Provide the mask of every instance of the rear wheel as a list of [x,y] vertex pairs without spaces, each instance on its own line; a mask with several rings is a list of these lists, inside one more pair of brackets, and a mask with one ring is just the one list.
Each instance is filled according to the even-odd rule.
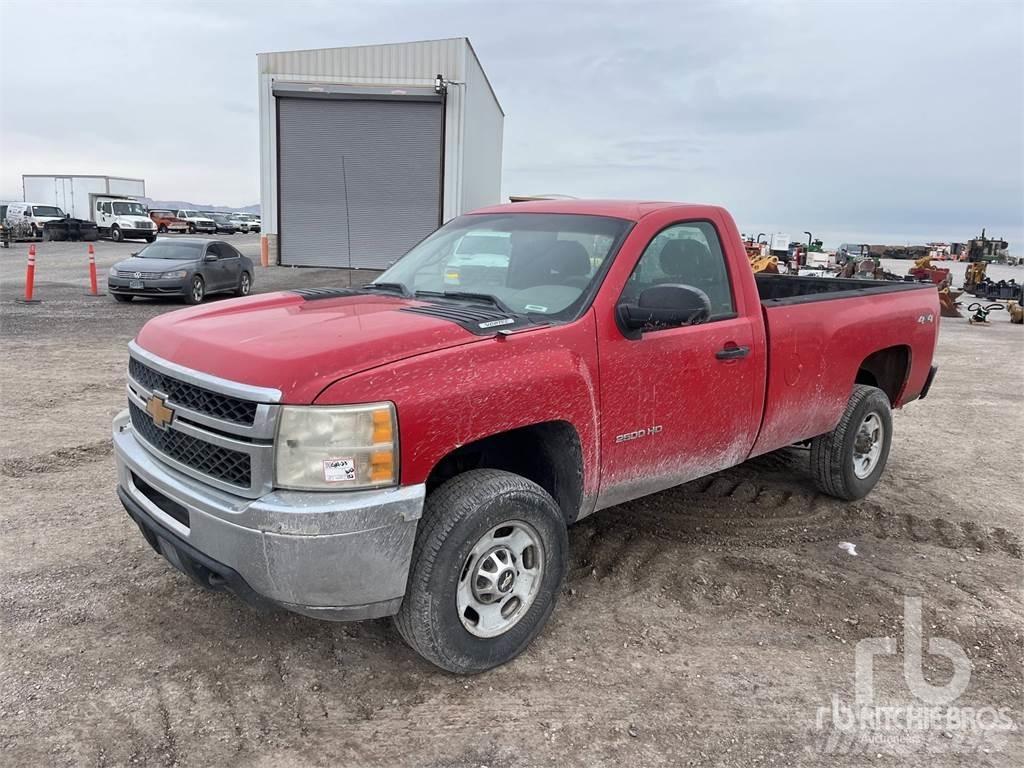
[[251,275],[247,272],[243,271],[240,277],[238,287],[235,292],[237,296],[247,296],[251,292],[252,282]]
[[843,415],[833,431],[815,438],[811,441],[811,467],[817,487],[824,493],[846,500],[856,500],[864,497],[874,488],[885,468],[892,440],[892,417],[888,397],[878,388],[865,385],[855,385]]
[[123,294],[113,293],[112,295],[117,302],[122,303],[128,303],[133,300],[134,296],[127,294]]
[[185,295],[185,299],[186,303],[193,305],[201,304],[205,296],[205,282],[201,276],[194,275],[190,284],[188,291]]
[[450,480],[428,496],[414,549],[405,598],[394,624],[407,643],[427,660],[448,671],[465,674],[481,672],[516,658],[542,630],[552,611],[567,568],[568,542],[565,520],[553,498],[537,484],[509,472],[486,469],[469,471]]

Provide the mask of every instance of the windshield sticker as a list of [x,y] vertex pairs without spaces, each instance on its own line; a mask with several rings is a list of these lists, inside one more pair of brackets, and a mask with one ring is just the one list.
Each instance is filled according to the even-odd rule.
[[532,312],[537,312],[546,313],[549,309],[545,306],[527,304],[524,308],[525,311]]
[[340,482],[355,480],[355,463],[353,458],[331,458],[322,461],[323,466],[324,480],[329,483]]
[[516,322],[514,318],[505,318],[503,319],[488,321],[479,323],[478,327],[482,329],[512,324]]

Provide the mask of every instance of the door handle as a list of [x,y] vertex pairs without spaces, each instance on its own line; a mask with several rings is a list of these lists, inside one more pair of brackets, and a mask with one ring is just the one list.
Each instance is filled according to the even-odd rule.
[[720,360],[728,360],[739,359],[747,356],[750,352],[750,346],[740,346],[730,345],[716,352],[716,358]]

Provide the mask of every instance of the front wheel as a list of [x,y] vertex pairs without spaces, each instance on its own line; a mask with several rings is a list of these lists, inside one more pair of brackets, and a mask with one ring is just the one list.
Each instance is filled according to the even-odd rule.
[[162,234],[166,234],[168,231],[166,225],[160,225],[158,228],[158,233]]
[[886,394],[876,387],[857,384],[854,388],[840,421],[833,431],[815,438],[811,442],[811,467],[817,488],[824,493],[845,500],[856,500],[864,497],[874,488],[885,468],[891,444],[893,430],[890,404]]
[[149,235],[144,238],[147,243],[152,243],[156,240],[156,236],[154,235]]
[[189,223],[188,228],[188,233],[190,234],[194,234],[196,233],[196,229],[194,225]]
[[185,302],[191,305],[196,305],[201,303],[205,296],[205,282],[201,276],[195,275],[192,279],[185,297]]
[[124,240],[123,234],[119,227],[115,225],[111,228],[110,233],[110,238],[112,241],[120,243]]
[[428,497],[414,548],[405,598],[395,620],[396,628],[408,644],[425,659],[446,670],[462,674],[478,673],[509,661],[519,655],[542,630],[553,609],[568,566],[568,540],[565,519],[552,497],[536,483],[503,470],[473,470],[449,480]]

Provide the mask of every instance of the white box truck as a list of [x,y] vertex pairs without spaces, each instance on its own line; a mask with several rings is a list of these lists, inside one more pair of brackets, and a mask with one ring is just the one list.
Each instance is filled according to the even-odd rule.
[[100,236],[119,241],[129,238],[138,238],[152,242],[156,235],[156,226],[149,217],[144,205],[135,198],[145,196],[145,182],[141,179],[91,175],[23,175],[23,193],[26,201],[57,206],[74,218],[90,220],[96,223]]

